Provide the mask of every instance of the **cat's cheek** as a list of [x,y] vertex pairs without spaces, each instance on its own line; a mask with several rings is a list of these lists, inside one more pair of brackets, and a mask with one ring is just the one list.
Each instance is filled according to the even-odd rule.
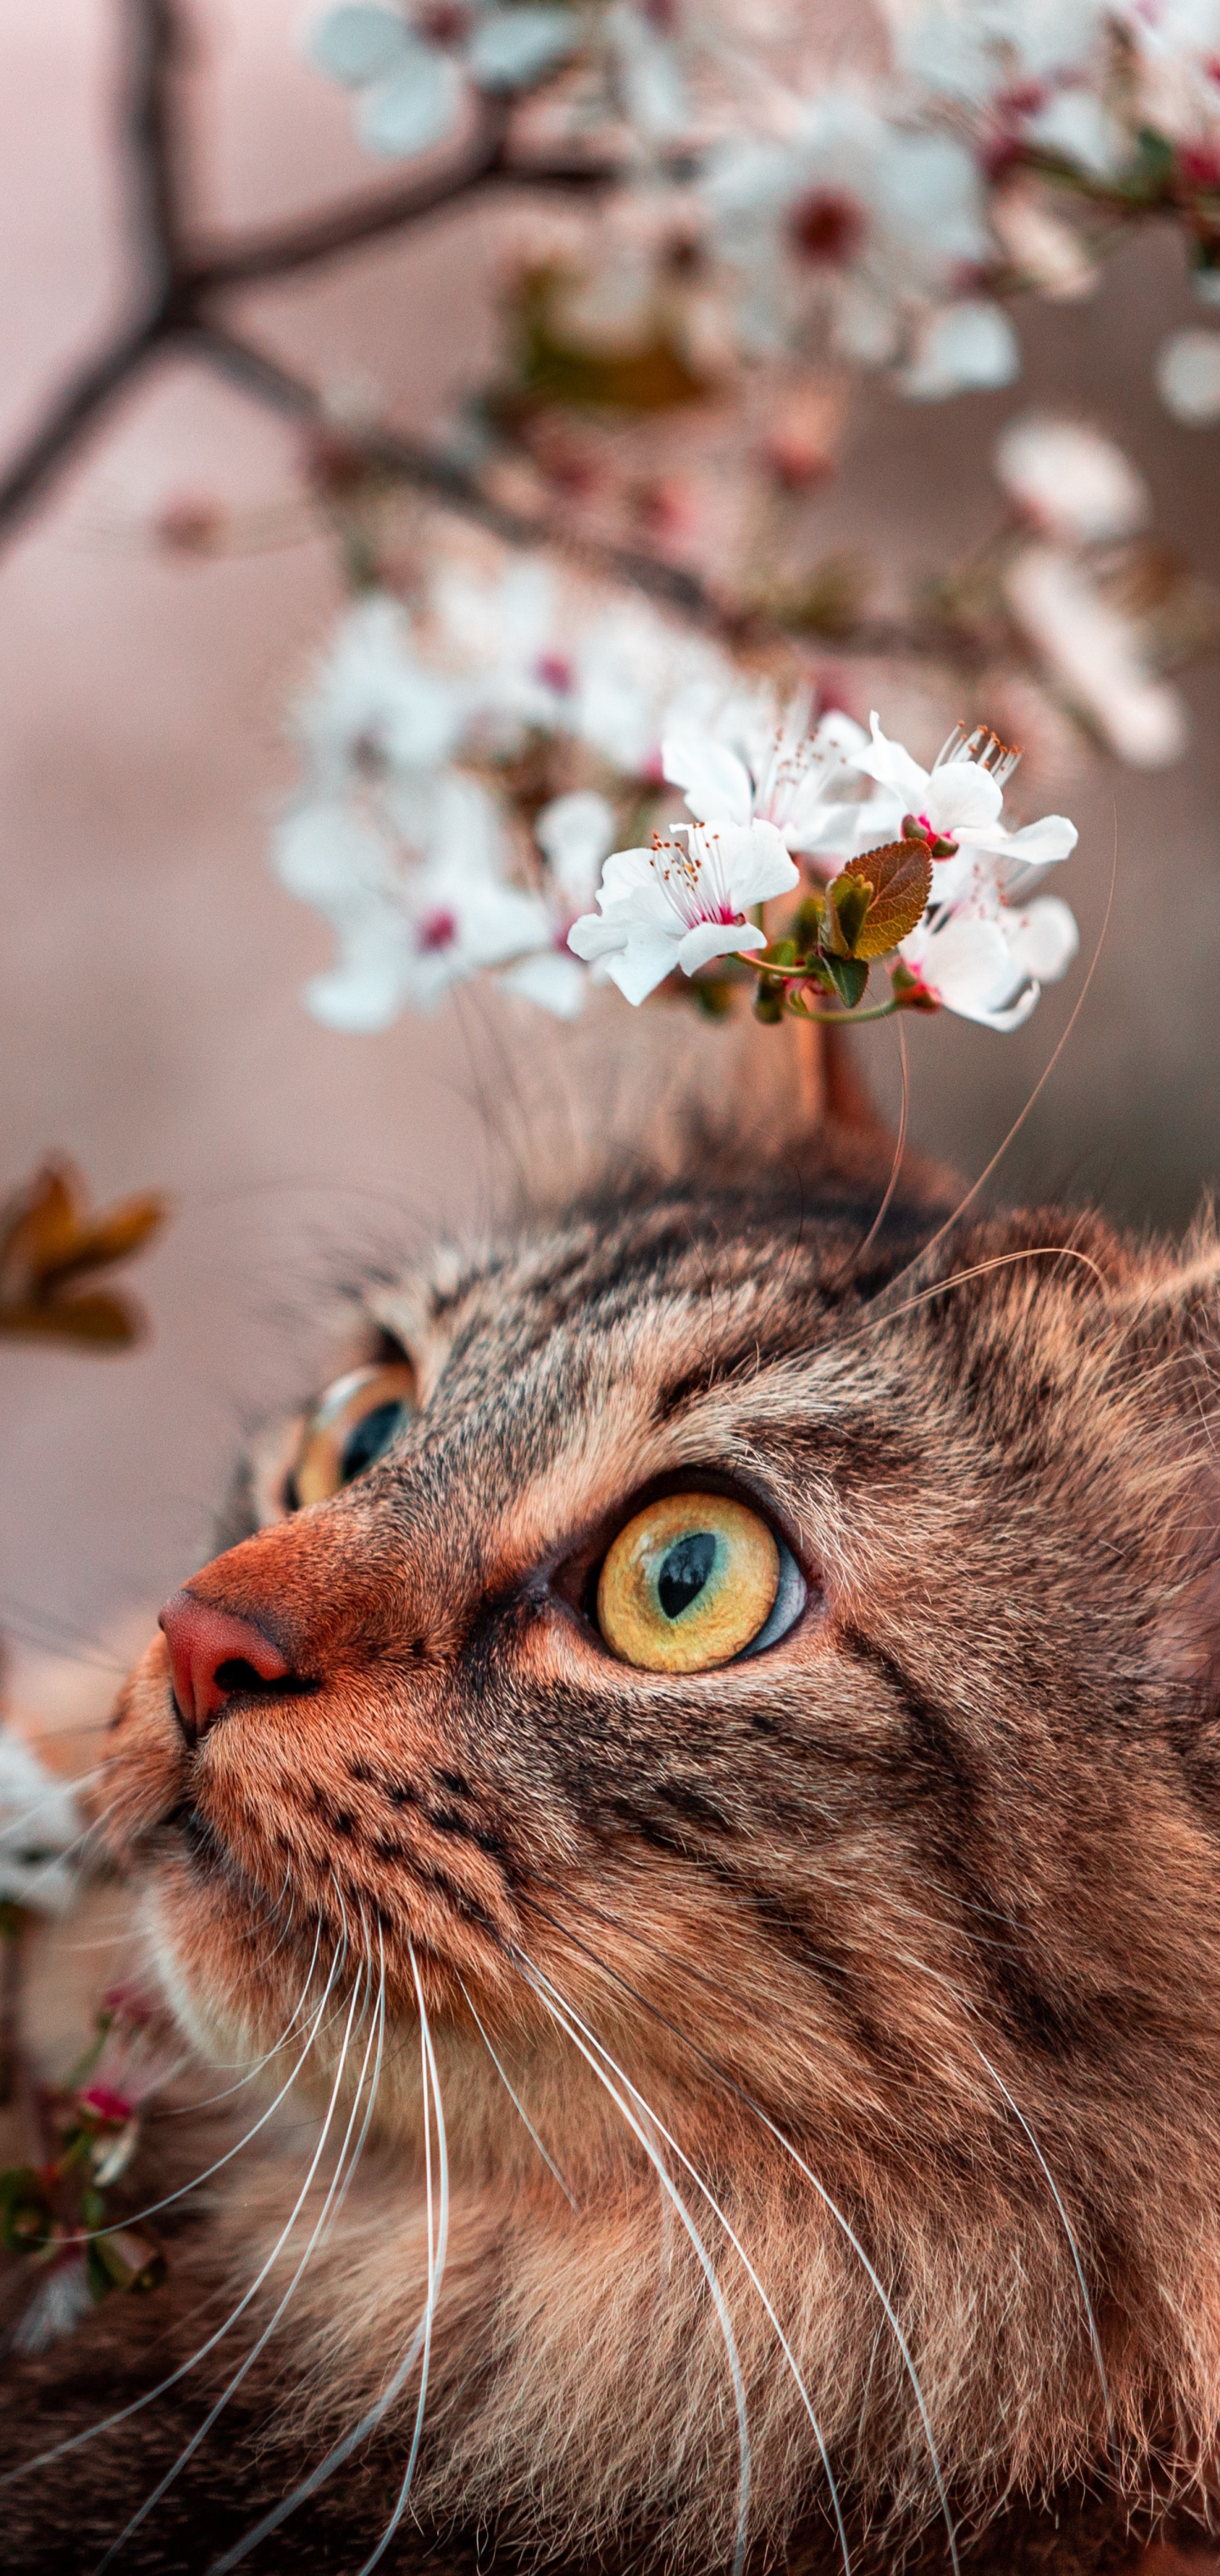
[[140,1910],[141,1930],[164,1997],[184,2035],[205,2058],[216,2059],[223,2055],[253,2061],[260,2052],[250,2017],[235,2010],[228,1993],[228,1980],[217,1976],[217,1943],[208,1937],[207,1906],[199,1907],[197,1890],[184,1888],[181,1863],[169,1863],[146,1886]]

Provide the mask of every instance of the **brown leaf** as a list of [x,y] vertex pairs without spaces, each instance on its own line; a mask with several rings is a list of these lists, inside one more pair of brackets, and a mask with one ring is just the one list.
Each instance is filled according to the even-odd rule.
[[141,1337],[145,1328],[143,1315],[136,1303],[99,1290],[72,1297],[17,1300],[0,1303],[0,1335],[74,1341],[109,1348],[128,1347]]
[[139,1308],[129,1301],[103,1292],[75,1296],[63,1293],[71,1281],[91,1272],[104,1269],[134,1256],[165,1221],[166,1203],[158,1194],[141,1194],[97,1214],[88,1213],[83,1181],[68,1162],[48,1162],[0,1213],[0,1333],[62,1338],[108,1347],[129,1345],[144,1328]]
[[849,861],[844,873],[872,884],[874,896],[854,945],[857,957],[875,958],[888,953],[917,926],[927,906],[932,884],[932,862],[926,843],[903,839],[877,848]]

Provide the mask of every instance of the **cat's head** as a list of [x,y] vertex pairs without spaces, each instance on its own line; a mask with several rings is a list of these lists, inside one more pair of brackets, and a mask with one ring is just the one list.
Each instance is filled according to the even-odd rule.
[[740,2501],[737,2385],[754,2443],[754,2527],[777,2532],[827,2508],[826,2456],[848,2489],[925,2512],[941,2475],[960,2495],[1056,2480],[1118,2445],[1137,2484],[1150,2458],[1195,2460],[1220,2419],[1220,1812],[1213,1377],[1219,1262],[1206,1235],[1177,1256],[1053,1214],[961,1222],[910,1268],[937,1219],[900,1192],[875,1232],[878,1184],[834,1168],[603,1200],[374,1295],[339,1380],[263,1457],[250,1481],[250,1531],[178,1594],[116,1717],[110,1777],[115,1848],[143,1869],[160,1969],[182,2016],[223,2057],[307,2041],[325,2079],[384,1991],[379,2169],[405,2180],[348,2254],[328,2366],[379,2385],[419,2306],[425,2005],[452,2175],[450,2345],[440,2304],[434,2494],[589,2541],[664,2526],[667,2549],[713,2559],[730,2550]]

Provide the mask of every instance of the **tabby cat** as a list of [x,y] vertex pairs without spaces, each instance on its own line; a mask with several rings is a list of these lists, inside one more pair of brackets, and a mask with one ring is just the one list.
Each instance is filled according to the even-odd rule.
[[1208,1227],[1175,1251],[1060,1212],[956,1217],[940,1182],[907,1171],[879,1217],[890,1152],[830,1128],[796,1160],[708,1156],[663,1186],[611,1186],[484,1249],[370,1293],[337,1382],[250,1466],[223,1553],[175,1596],[112,1721],[107,1836],[138,1884],[156,1973],[204,2067],[193,2121],[166,2109],[128,2205],[164,2202],[169,2280],[147,2299],[113,2298],[46,2354],[8,2362],[3,2563],[18,2576],[124,2571],[474,2569],[797,2570],[1119,2568],[1206,2547],[1220,2420],[1220,1471],[1212,1425],[1220,1250]]

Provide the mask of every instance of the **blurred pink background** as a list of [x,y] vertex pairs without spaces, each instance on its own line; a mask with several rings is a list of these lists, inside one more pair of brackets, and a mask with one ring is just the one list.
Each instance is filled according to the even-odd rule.
[[[38,1645],[105,1666],[124,1611],[152,1606],[208,1553],[208,1528],[245,1424],[309,1385],[330,1288],[442,1225],[476,1224],[497,1190],[507,1149],[482,1114],[522,1079],[587,1102],[589,1063],[636,1043],[624,1006],[609,996],[594,1026],[561,1031],[519,1006],[464,1003],[371,1039],[330,1034],[305,1017],[297,990],[328,955],[324,926],[277,889],[264,863],[268,820],[293,773],[282,710],[340,600],[332,556],[321,537],[199,564],[171,561],[140,540],[139,522],[169,497],[198,489],[254,510],[290,489],[290,433],[195,367],[167,365],[138,387],[0,559],[4,1100],[0,1185],[14,1184],[51,1147],[78,1158],[100,1200],[156,1184],[173,1195],[175,1223],[131,1280],[155,1320],[154,1338],[131,1357],[94,1360],[63,1349],[3,1348],[1,1618],[19,1659]],[[1079,1024],[1001,1175],[1005,1190],[1096,1196],[1123,1216],[1181,1223],[1214,1173],[1220,1084],[1220,758],[1215,670],[1188,678],[1195,740],[1177,768],[1143,775],[1098,755],[1065,797],[1083,832],[1070,891],[1091,956],[1118,856],[1111,929]],[[1154,486],[1158,530],[1220,579],[1216,433],[1175,427],[1156,406],[1149,361],[1165,329],[1194,317],[1176,242],[1166,234],[1124,250],[1093,303],[1022,310],[1027,372],[1008,392],[924,408],[876,395],[822,503],[826,549],[860,545],[899,575],[979,542],[998,508],[988,455],[999,423],[1036,399],[1078,403],[1124,441]],[[108,0],[9,0],[0,101],[4,241],[0,442],[6,450],[123,295],[123,207],[110,125],[122,11]],[[248,299],[262,339],[319,381],[372,380],[401,424],[424,427],[488,359],[488,219],[459,215]],[[284,215],[379,178],[352,140],[345,100],[301,64],[297,0],[198,0],[196,204],[210,225]],[[972,1175],[984,1165],[1041,1073],[1081,987],[1083,964],[1011,1040],[945,1019],[910,1030],[915,1134]],[[930,757],[939,721],[906,676],[843,666],[857,711],[906,691],[912,747]],[[697,1033],[701,1078],[714,1088],[732,1080],[733,1047],[710,1028]],[[879,1089],[893,1090],[892,1031],[868,1047]],[[647,1041],[660,1057],[692,1045],[685,1027]],[[827,40],[862,17],[822,10]]]

